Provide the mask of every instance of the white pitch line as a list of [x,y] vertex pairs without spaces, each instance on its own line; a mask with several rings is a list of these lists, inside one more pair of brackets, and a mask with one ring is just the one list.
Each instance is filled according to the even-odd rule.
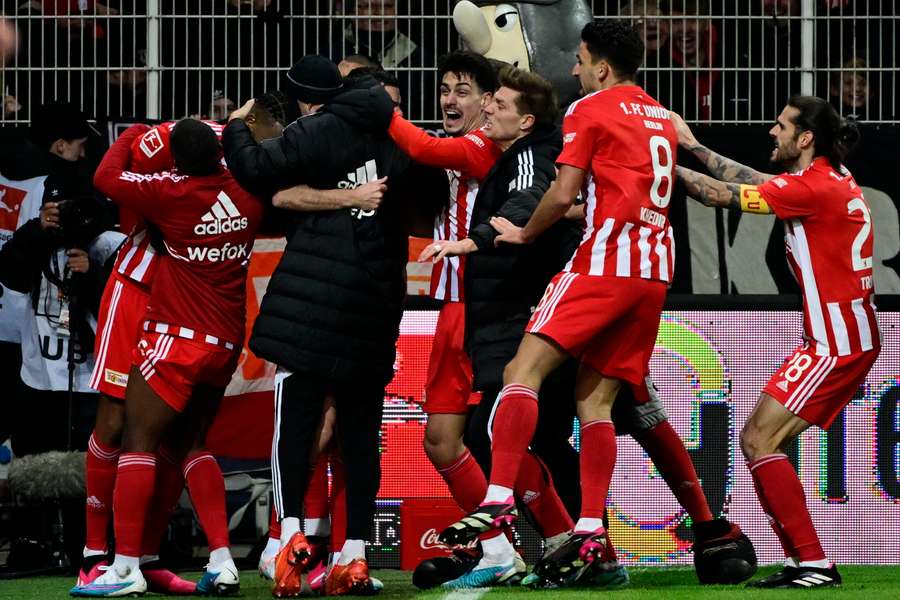
[[455,590],[442,596],[440,600],[478,600],[493,588],[476,588],[460,590]]

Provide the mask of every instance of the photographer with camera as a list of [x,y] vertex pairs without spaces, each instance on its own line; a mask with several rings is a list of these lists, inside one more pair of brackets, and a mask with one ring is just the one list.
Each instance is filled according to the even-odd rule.
[[85,146],[92,130],[80,112],[68,103],[50,102],[35,111],[30,133],[34,142],[44,150],[46,174],[39,217],[25,222],[0,250],[0,282],[11,289],[29,296],[30,309],[21,323],[22,362],[21,379],[24,384],[20,396],[9,402],[13,452],[19,456],[55,450],[85,450],[96,407],[96,393],[88,387],[93,364],[92,353],[99,301],[109,272],[107,265],[124,239],[123,235],[111,231],[113,220],[104,203],[94,197],[89,177],[80,164],[85,155]]

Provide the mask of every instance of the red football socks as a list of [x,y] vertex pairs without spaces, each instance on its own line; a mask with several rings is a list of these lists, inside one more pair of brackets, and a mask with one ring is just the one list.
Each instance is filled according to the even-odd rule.
[[181,495],[184,488],[184,480],[180,466],[177,460],[162,446],[157,453],[157,462],[156,479],[153,499],[147,515],[147,519],[144,531],[143,555],[148,556],[158,555],[161,545],[166,533],[171,514]]
[[595,420],[581,424],[581,441],[580,464],[582,499],[581,518],[602,519],[605,511],[606,501],[615,463],[617,447],[614,426],[610,420]]
[[332,503],[331,548],[331,552],[341,552],[346,539],[347,517],[347,508],[345,478],[343,463],[336,455],[331,455],[332,485],[331,493]]
[[152,453],[138,452],[122,453],[119,459],[114,495],[114,522],[116,541],[116,553],[128,557],[139,558],[142,554],[143,533],[148,509],[154,492],[156,471],[156,456]]
[[474,511],[485,497],[487,487],[487,483],[484,473],[468,449],[465,449],[462,455],[449,465],[436,468],[438,472],[446,483],[453,498],[461,509],[467,513]]
[[687,511],[694,523],[712,521],[713,516],[709,508],[707,500],[701,486],[691,459],[683,442],[668,421],[664,421],[651,429],[640,433],[634,437],[649,456],[683,508]]
[[329,499],[328,488],[328,455],[323,452],[310,470],[309,479],[303,502],[303,514],[305,519],[321,519],[328,518]]
[[513,489],[517,480],[521,463],[535,432],[538,416],[538,393],[525,385],[511,384],[506,386],[501,390],[492,428],[492,467],[490,477],[491,484]]
[[805,495],[797,473],[784,454],[776,454],[762,457],[748,464],[760,502],[783,546],[787,556],[796,556],[801,562],[825,560],[826,556],[822,548],[807,508]]
[[540,459],[530,452],[526,452],[523,458],[515,488],[516,497],[520,499],[534,518],[543,537],[548,538],[573,529],[573,522],[556,491],[549,471]]
[[224,479],[220,469],[214,457],[207,451],[186,456],[183,466],[184,477],[198,518],[206,534],[210,551],[229,546],[227,518],[225,507],[225,498]]
[[93,551],[107,551],[107,538],[109,523],[112,516],[113,499],[120,449],[104,445],[92,432],[88,445],[86,456],[85,474],[86,494],[86,548]]

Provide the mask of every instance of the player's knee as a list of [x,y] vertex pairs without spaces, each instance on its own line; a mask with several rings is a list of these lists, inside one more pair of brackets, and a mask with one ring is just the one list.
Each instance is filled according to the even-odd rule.
[[451,463],[458,458],[463,447],[462,440],[459,436],[449,436],[446,432],[431,430],[426,430],[426,434],[423,439],[423,447],[430,461],[434,464],[440,466],[445,466]]
[[761,429],[755,426],[752,421],[748,421],[741,430],[740,439],[740,444],[743,455],[749,461],[753,461],[763,456],[774,453],[776,450],[770,437]]

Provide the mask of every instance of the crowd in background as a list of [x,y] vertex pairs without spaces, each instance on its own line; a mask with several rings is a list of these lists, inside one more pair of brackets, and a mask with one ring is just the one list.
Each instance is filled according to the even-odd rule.
[[[453,0],[206,0],[188,3],[166,0],[160,2],[159,90],[161,119],[195,115],[219,120],[250,96],[279,85],[279,71],[305,53],[323,53],[336,61],[349,54],[364,54],[377,60],[400,80],[406,114],[418,121],[436,121],[438,108],[430,102],[436,59],[459,45],[451,19]],[[752,0],[745,2],[700,0],[592,0],[594,15],[631,15],[642,27],[647,50],[642,84],[663,103],[693,121],[765,121],[774,118],[787,96],[801,88],[801,0]],[[4,119],[27,121],[29,107],[52,98],[69,98],[82,106],[89,118],[147,117],[148,61],[148,20],[146,0],[5,0],[3,8],[19,29],[20,51],[2,74]],[[896,45],[890,42],[897,34],[896,2],[892,0],[817,0],[814,27],[815,94],[830,98],[844,116],[862,120],[891,121],[898,118]]]

